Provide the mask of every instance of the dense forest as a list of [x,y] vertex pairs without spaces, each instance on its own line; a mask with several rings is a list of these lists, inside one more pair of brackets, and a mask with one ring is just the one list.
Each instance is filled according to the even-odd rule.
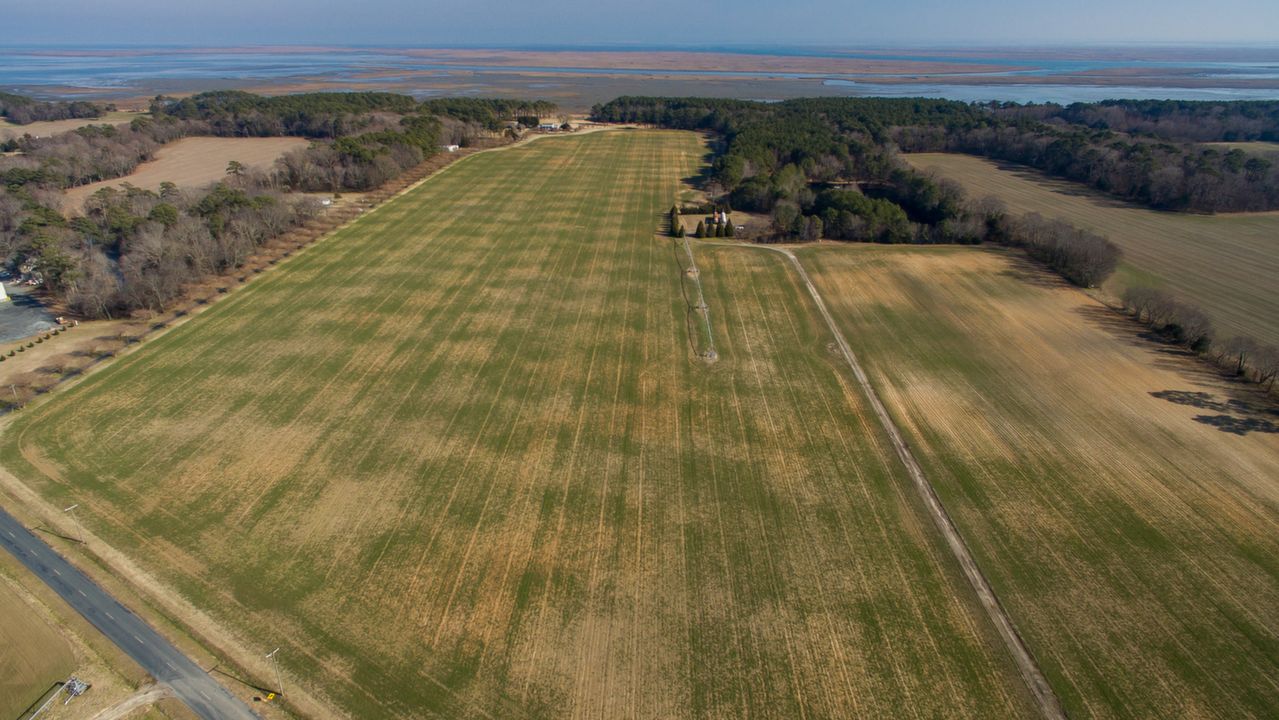
[[[964,152],[1029,165],[1050,174],[1086,184],[1116,197],[1160,209],[1211,212],[1279,209],[1279,166],[1265,157],[1199,145],[1182,136],[1181,143],[1124,134],[1109,128],[1070,124],[1066,118],[1084,115],[1081,107],[981,105],[939,100],[862,98],[805,99],[774,103],[693,98],[651,98],[623,97],[593,109],[595,119],[710,131],[720,134],[730,146],[717,163],[715,179],[748,203],[778,192],[768,187],[775,173],[793,164],[813,183],[841,175],[847,179],[888,182],[897,168],[886,149],[890,143],[903,151],[939,151]],[[1169,133],[1188,117],[1218,117],[1220,128],[1212,140],[1230,134],[1225,128],[1256,122],[1257,134],[1276,131],[1272,103],[1183,103],[1126,103],[1107,105],[1135,122],[1163,123]]]
[[1045,120],[1059,119],[1065,122],[1092,128],[1147,136],[1169,141],[1209,142],[1232,141],[1264,141],[1279,142],[1279,101],[1248,101],[1218,102],[1163,100],[1109,100],[1097,103],[1077,103],[1067,106],[1031,106],[1028,111],[1035,112],[1037,107],[1050,110],[1040,117]]
[[66,102],[42,102],[20,95],[0,92],[0,117],[14,124],[25,125],[33,122],[70,119],[95,119],[115,108],[82,101]]
[[[539,101],[462,99],[421,103],[408,96],[385,93],[325,93],[264,97],[241,92],[213,92],[180,99],[158,97],[151,104],[151,116],[134,119],[128,126],[91,125],[47,138],[22,137],[4,144],[12,156],[0,158],[0,252],[9,271],[39,277],[47,289],[84,317],[110,317],[141,308],[163,310],[190,282],[240,266],[255,248],[313,216],[319,208],[317,201],[288,194],[292,191],[370,190],[420,164],[445,142],[462,144],[498,133],[521,117],[526,125],[557,111],[553,104]],[[126,175],[166,143],[182,137],[211,135],[229,137],[291,135],[314,139],[310,147],[286,154],[269,173],[229,170],[227,179],[208,188],[180,188],[167,184],[157,193],[136,188],[100,190],[87,201],[83,216],[65,217],[60,206],[62,189]]]

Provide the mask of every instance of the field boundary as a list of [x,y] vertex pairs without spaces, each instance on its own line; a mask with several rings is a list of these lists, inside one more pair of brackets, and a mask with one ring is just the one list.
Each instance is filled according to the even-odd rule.
[[1038,707],[1042,716],[1048,720],[1066,720],[1067,716],[1037,662],[975,560],[932,485],[925,476],[847,341],[799,259],[790,248],[734,243],[708,243],[719,246],[757,248],[780,254],[787,258],[808,291],[835,340],[841,354],[847,362],[917,489],[935,523],[989,618],[1003,639]]

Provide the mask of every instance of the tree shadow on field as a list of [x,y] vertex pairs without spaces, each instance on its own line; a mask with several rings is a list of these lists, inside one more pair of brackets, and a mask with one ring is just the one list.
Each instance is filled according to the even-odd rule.
[[1044,289],[1066,289],[1074,287],[1063,279],[1040,266],[1035,264],[1019,252],[1002,254],[1008,259],[1007,269],[1001,270],[997,275],[1009,278],[1032,287]]
[[1279,409],[1261,406],[1236,397],[1220,401],[1211,393],[1199,391],[1175,390],[1150,392],[1151,396],[1177,404],[1213,411],[1216,415],[1196,415],[1194,421],[1215,427],[1223,432],[1242,436],[1250,432],[1279,433],[1279,424],[1270,418],[1279,419]]
[[995,161],[996,168],[1008,173],[1019,179],[1056,194],[1084,199],[1099,207],[1137,209],[1149,209],[1106,194],[1082,182],[1077,182],[1051,176],[1038,169],[1005,161]]
[[1241,418],[1228,415],[1200,415],[1195,417],[1195,421],[1215,427],[1223,432],[1243,436],[1251,432],[1257,432],[1274,434],[1279,432],[1279,425],[1269,420],[1256,418]]
[[[1210,411],[1193,417],[1194,421],[1233,435],[1242,436],[1253,433],[1279,434],[1279,405],[1257,386],[1217,368],[1184,347],[1169,344],[1132,318],[1112,308],[1089,304],[1077,309],[1087,323],[1125,344],[1145,351],[1154,367],[1174,373],[1194,389],[1166,389],[1147,392],[1151,397],[1179,405]],[[1198,389],[1208,387],[1212,392]]]

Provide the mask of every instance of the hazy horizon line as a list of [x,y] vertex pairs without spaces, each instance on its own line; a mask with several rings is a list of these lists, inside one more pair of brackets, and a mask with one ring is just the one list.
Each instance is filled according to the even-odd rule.
[[1121,49],[1138,47],[1167,48],[1238,48],[1279,49],[1279,40],[1266,41],[1102,40],[1009,41],[1005,40],[927,41],[877,41],[871,44],[852,41],[845,43],[819,42],[745,42],[716,44],[630,41],[575,43],[474,42],[422,43],[352,43],[312,41],[251,42],[245,43],[168,43],[134,42],[91,43],[73,42],[7,42],[0,39],[0,48],[63,48],[80,49],[163,48],[198,49],[282,48],[419,49],[597,50],[602,51],[641,48],[660,48],[705,53],[740,50],[789,49],[852,51],[911,49],[1014,49],[1024,51],[1067,48],[1082,49]]

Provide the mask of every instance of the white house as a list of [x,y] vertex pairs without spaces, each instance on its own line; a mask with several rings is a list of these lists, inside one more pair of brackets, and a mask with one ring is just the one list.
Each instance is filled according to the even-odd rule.
[[450,153],[458,151],[460,146],[456,144],[450,144],[442,146],[442,149]]

